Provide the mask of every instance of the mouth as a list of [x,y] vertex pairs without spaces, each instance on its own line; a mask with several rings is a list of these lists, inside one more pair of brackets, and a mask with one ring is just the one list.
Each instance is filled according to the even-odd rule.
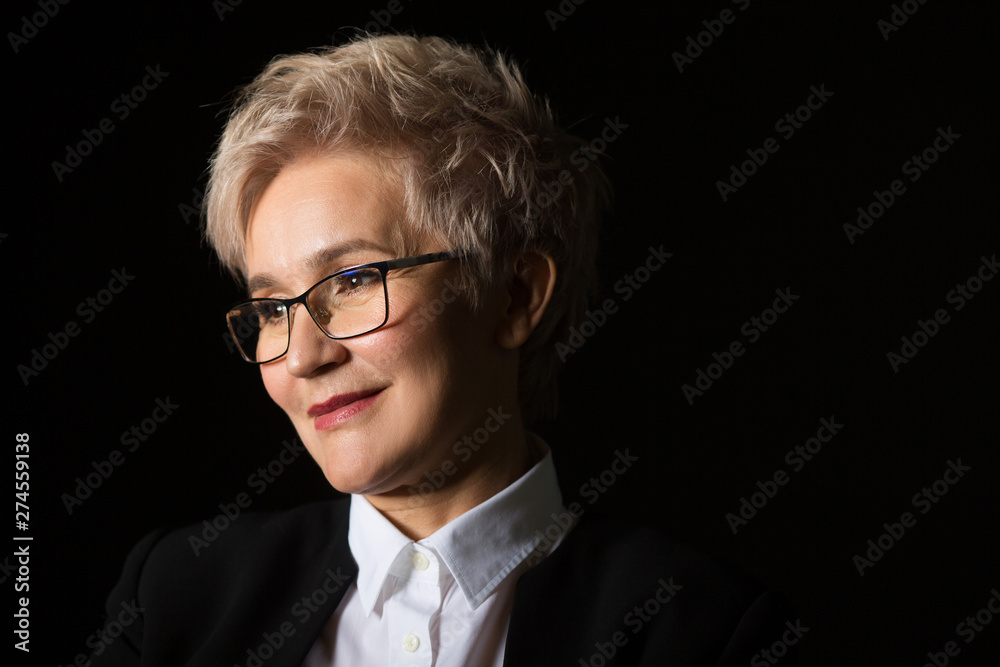
[[379,398],[384,388],[349,393],[334,396],[322,403],[315,404],[308,409],[307,414],[314,418],[314,426],[316,430],[325,430],[343,423],[371,406]]

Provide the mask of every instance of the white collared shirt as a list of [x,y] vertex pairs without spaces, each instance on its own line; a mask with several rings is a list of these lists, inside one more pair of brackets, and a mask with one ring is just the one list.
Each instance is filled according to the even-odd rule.
[[416,543],[408,539],[362,496],[351,495],[348,542],[360,571],[307,657],[303,667],[502,667],[504,651],[515,585],[521,574],[556,548],[566,533],[559,520],[569,516],[563,507],[550,451],[546,445],[544,458],[506,489]]

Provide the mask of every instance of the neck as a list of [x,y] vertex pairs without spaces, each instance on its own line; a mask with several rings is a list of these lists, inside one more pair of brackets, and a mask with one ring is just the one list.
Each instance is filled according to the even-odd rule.
[[[405,485],[386,493],[366,495],[366,499],[409,539],[416,541],[429,536],[448,523],[497,494],[522,476],[544,457],[545,452],[535,439],[529,438],[518,420],[508,432],[509,436],[503,439],[492,437],[465,462],[447,461],[437,468],[441,485],[432,483],[423,474],[416,485]],[[429,486],[440,487],[429,490]]]

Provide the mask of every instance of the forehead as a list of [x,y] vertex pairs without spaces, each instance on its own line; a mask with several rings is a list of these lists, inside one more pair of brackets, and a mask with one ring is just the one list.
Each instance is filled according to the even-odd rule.
[[283,168],[259,195],[250,213],[247,231],[247,267],[250,278],[262,272],[281,278],[294,278],[311,259],[335,246],[343,246],[356,255],[371,247],[389,249],[404,223],[402,189],[399,182],[373,160],[354,155],[348,156],[302,158]]

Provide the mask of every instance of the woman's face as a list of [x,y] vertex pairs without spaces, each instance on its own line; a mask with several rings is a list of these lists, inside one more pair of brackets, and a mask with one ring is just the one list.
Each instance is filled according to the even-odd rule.
[[[286,356],[260,367],[265,386],[272,399],[287,413],[308,450],[336,489],[349,493],[373,494],[402,491],[407,485],[418,485],[424,473],[455,457],[451,445],[483,424],[491,407],[513,408],[516,360],[496,342],[496,324],[505,308],[501,292],[487,297],[486,309],[476,317],[445,281],[457,277],[455,260],[388,272],[389,320],[381,329],[353,339],[331,340],[320,331],[301,304],[294,306],[290,345]],[[327,275],[358,264],[396,258],[391,246],[392,232],[404,223],[401,188],[363,157],[304,158],[284,168],[261,194],[251,211],[247,237],[248,272],[252,297],[296,297]],[[415,254],[453,249],[426,240]]]

